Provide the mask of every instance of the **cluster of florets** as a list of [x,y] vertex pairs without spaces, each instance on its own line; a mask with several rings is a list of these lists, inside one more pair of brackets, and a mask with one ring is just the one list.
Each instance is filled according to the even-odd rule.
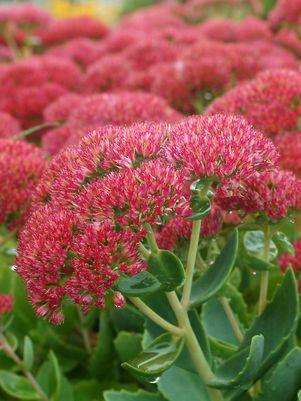
[[239,114],[244,116],[250,122],[269,135],[275,135],[287,131],[295,129],[297,126],[299,117],[301,114],[301,76],[300,72],[288,70],[275,70],[263,72],[252,81],[239,85],[214,101],[207,110],[207,114],[214,114],[219,112]]
[[219,206],[231,210],[235,210],[239,208],[249,214],[254,213],[266,214],[270,219],[275,220],[283,218],[288,215],[289,211],[295,209],[300,209],[300,199],[301,193],[300,186],[300,182],[293,173],[286,171],[278,170],[264,173],[259,176],[254,176],[247,180],[226,182],[221,187],[217,189],[216,196],[216,201]]
[[297,0],[279,0],[269,16],[269,21],[272,27],[275,28],[280,27],[284,25],[292,25],[296,24],[296,25],[300,24],[301,18],[301,3]]
[[227,42],[248,41],[252,41],[258,39],[269,39],[271,36],[271,32],[267,24],[262,20],[258,18],[254,17],[249,17],[241,21],[237,21],[228,19],[210,19],[201,24],[199,29],[199,33],[209,39]]
[[[173,109],[161,98],[155,95],[149,93],[135,92],[123,92],[114,94],[106,94],[76,97],[72,97],[72,105],[70,108],[69,97],[65,96],[49,107],[45,112],[47,120],[51,117],[52,122],[57,117],[66,121],[66,125],[47,132],[43,139],[44,148],[51,154],[56,153],[64,147],[78,143],[81,138],[89,132],[103,126],[110,125],[129,125],[138,122],[150,121],[157,122],[163,121],[174,122],[181,119],[182,115]],[[54,147],[52,143],[57,143],[58,147]],[[65,139],[63,144],[63,137]]]
[[52,19],[51,15],[45,10],[32,4],[27,4],[25,5],[19,4],[14,6],[6,5],[2,6],[0,10],[0,24],[7,23],[14,23],[24,27],[24,25],[29,27],[32,26],[36,26],[49,23]]
[[15,141],[7,139],[0,139],[0,179],[1,183],[0,204],[0,224],[5,224],[9,229],[18,228],[23,224],[29,208],[32,194],[45,167],[45,162],[43,152],[38,148],[28,143],[21,141]]
[[3,315],[11,312],[13,307],[13,297],[10,295],[1,293],[0,296],[0,317]]
[[17,134],[21,131],[21,128],[19,122],[13,117],[9,114],[4,112],[0,112],[0,138],[9,138]]
[[[212,186],[233,180],[250,180],[253,176],[260,177],[264,171],[274,168],[277,161],[277,153],[271,141],[255,130],[239,117],[216,116],[212,117],[193,117],[174,124],[143,123],[121,128],[112,126],[105,127],[83,138],[78,146],[68,148],[53,159],[38,185],[32,204],[33,212],[20,236],[20,245],[16,268],[26,282],[31,300],[38,314],[49,318],[52,322],[57,323],[63,319],[61,304],[65,296],[70,298],[87,310],[94,306],[102,307],[108,294],[121,273],[136,274],[147,267],[139,253],[139,243],[145,239],[146,225],[151,224],[157,231],[169,220],[163,231],[175,222],[181,227],[182,223],[192,212],[190,202],[190,185],[196,180],[204,178],[212,181]],[[220,230],[223,211],[215,205],[211,213],[205,220],[203,233],[209,236]],[[190,223],[184,222],[184,232],[189,234]]]
[[42,57],[34,57],[9,65],[0,75],[1,92],[0,97],[0,109],[11,114],[18,119],[23,127],[26,128],[39,124],[43,121],[43,110],[56,99],[71,90],[77,90],[81,81],[81,75],[75,64],[69,60],[56,58],[51,56],[44,56]]
[[78,65],[83,69],[85,69],[91,64],[99,59],[101,55],[101,50],[102,42],[99,43],[92,39],[87,38],[83,37],[72,39],[67,41],[67,42],[57,46],[52,47],[49,51],[48,54],[58,57],[66,58],[70,59]]
[[301,131],[294,131],[292,132],[288,132],[283,134],[276,137],[275,142],[280,154],[280,163],[283,168],[294,172],[297,176],[301,176]]
[[299,281],[299,291],[301,294],[301,240],[300,238],[295,241],[294,246],[294,253],[292,254],[288,253],[282,254],[278,260],[278,262],[282,270],[282,271],[286,271],[288,268],[292,268],[294,271],[298,281]]
[[40,39],[42,44],[46,46],[56,45],[69,40],[72,39],[84,37],[94,39],[100,39],[104,37],[108,32],[108,28],[102,24],[99,20],[86,16],[79,16],[70,18],[55,20],[53,21],[45,27],[36,32],[36,36]]

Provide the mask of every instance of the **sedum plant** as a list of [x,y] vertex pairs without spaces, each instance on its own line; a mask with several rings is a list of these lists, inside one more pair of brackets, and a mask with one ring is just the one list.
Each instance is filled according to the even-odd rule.
[[[15,269],[26,284],[29,299],[38,315],[56,325],[70,319],[70,302],[77,304],[83,341],[93,370],[82,370],[88,377],[111,362],[108,326],[113,323],[118,333],[114,343],[123,371],[137,386],[129,391],[109,390],[103,393],[106,401],[182,400],[209,401],[297,401],[301,385],[301,351],[298,344],[299,299],[295,275],[291,267],[297,272],[292,242],[299,236],[293,220],[300,206],[300,180],[292,174],[279,169],[277,152],[272,142],[240,117],[221,115],[204,117],[194,116],[174,124],[141,123],[128,127],[107,127],[86,136],[77,146],[66,149],[52,160],[45,171],[33,197],[30,216],[20,235]],[[93,343],[93,314],[96,308],[102,309],[98,344]],[[40,380],[44,400],[59,400],[62,394],[56,394]],[[56,373],[56,382],[61,375],[53,352],[45,369]],[[3,344],[9,344],[5,329],[2,325]],[[33,387],[34,396],[26,399],[40,399]],[[26,368],[24,382],[30,386]],[[109,369],[111,376],[117,367]]]

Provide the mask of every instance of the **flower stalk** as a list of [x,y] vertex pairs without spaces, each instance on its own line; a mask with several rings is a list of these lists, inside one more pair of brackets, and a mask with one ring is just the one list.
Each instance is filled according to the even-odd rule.
[[[269,271],[265,271],[261,273],[260,292],[259,298],[258,311],[259,315],[261,315],[266,307],[268,290],[269,282]],[[269,260],[269,255],[270,237],[269,228],[267,224],[264,228],[264,244],[263,257],[264,261],[268,262]]]
[[46,395],[33,375],[30,370],[27,369],[27,368],[19,357],[12,348],[7,340],[5,336],[1,331],[0,334],[0,347],[9,358],[13,360],[23,373],[37,393],[42,401],[49,401],[48,397]]
[[188,255],[186,271],[186,277],[183,290],[182,298],[181,302],[185,310],[188,308],[190,298],[191,290],[193,279],[194,271],[196,260],[201,227],[201,219],[193,222],[191,237]]

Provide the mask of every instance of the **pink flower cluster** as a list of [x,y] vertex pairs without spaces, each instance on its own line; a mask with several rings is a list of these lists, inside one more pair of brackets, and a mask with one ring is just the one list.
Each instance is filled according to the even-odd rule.
[[43,138],[43,146],[45,150],[51,154],[55,154],[63,148],[69,145],[77,144],[81,138],[89,132],[104,126],[111,125],[128,125],[138,122],[152,121],[157,122],[163,121],[174,122],[181,119],[181,114],[174,110],[161,98],[153,94],[140,92],[124,92],[113,94],[114,93],[85,96],[67,95],[59,99],[45,110],[45,117],[46,121],[57,121],[66,120],[66,125],[47,132]]
[[268,135],[274,135],[282,133],[286,131],[293,130],[297,127],[299,117],[301,114],[301,73],[296,71],[286,70],[275,70],[260,73],[255,79],[240,85],[231,90],[213,102],[206,111],[208,115],[222,112],[227,113],[231,113],[243,115],[246,119]]
[[43,110],[56,99],[71,90],[77,90],[81,81],[81,76],[80,72],[75,64],[67,59],[61,59],[50,56],[42,56],[38,57],[32,57],[9,65],[1,72],[0,77],[1,92],[0,97],[0,110],[4,111],[9,113],[19,120],[23,128],[27,128],[38,124],[43,121]]
[[0,296],[0,316],[11,312],[13,307],[13,299],[11,295],[1,293]]
[[6,224],[10,229],[15,228],[19,228],[24,223],[30,203],[31,196],[44,169],[46,163],[44,159],[43,152],[35,146],[22,141],[16,141],[0,138],[0,180],[1,184],[0,201],[0,224]]
[[278,262],[284,272],[288,268],[292,268],[299,279],[299,291],[301,294],[301,274],[300,276],[301,270],[301,239],[298,239],[294,244],[294,253],[292,256],[290,253],[286,253],[280,256],[278,260]]
[[[275,168],[277,161],[277,153],[271,141],[255,130],[239,117],[216,116],[212,117],[193,117],[174,124],[143,123],[121,128],[112,126],[105,127],[83,138],[78,146],[68,148],[53,159],[38,185],[32,204],[32,213],[21,234],[17,265],[17,270],[27,284],[29,295],[38,315],[46,317],[58,324],[63,318],[61,307],[62,300],[67,296],[87,310],[94,306],[103,307],[106,296],[122,272],[128,274],[136,274],[147,267],[139,255],[139,243],[146,237],[145,223],[150,224],[159,231],[166,220],[171,219],[162,230],[167,231],[171,225],[178,227],[176,232],[189,234],[191,225],[182,219],[190,214],[190,184],[195,180],[207,178],[220,185],[226,182],[245,180],[263,176],[265,171]],[[220,228],[222,221],[222,209],[215,207],[205,221],[203,231],[205,235],[215,234]],[[178,240],[175,233],[170,242]]]

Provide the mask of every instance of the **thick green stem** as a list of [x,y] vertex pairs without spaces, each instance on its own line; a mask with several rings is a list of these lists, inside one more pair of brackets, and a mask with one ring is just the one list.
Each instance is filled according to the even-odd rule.
[[[260,291],[259,300],[258,311],[259,315],[261,315],[266,307],[268,290],[269,280],[269,271],[265,271],[261,273]],[[263,257],[264,261],[268,262],[269,260],[269,253],[270,241],[269,228],[267,224],[264,230],[264,246]]]
[[83,342],[86,350],[90,355],[92,351],[90,340],[90,337],[89,332],[85,326],[83,313],[82,312],[79,306],[77,306],[77,309],[80,323],[79,328],[79,330],[82,336]]
[[193,279],[196,257],[198,251],[198,247],[201,225],[201,220],[193,221],[192,231],[189,248],[188,255],[186,271],[186,275],[182,298],[181,302],[184,308],[187,309],[190,299],[191,290]]
[[137,308],[139,310],[152,321],[165,330],[172,333],[173,334],[178,336],[182,336],[183,334],[182,330],[178,327],[170,323],[163,318],[154,311],[142,301],[138,298],[134,297],[128,297],[129,299]]
[[220,300],[226,315],[231,325],[233,331],[235,335],[240,343],[242,342],[244,337],[242,333],[238,323],[235,316],[228,299],[225,297],[221,297]]
[[141,242],[138,247],[140,253],[142,257],[146,260],[147,260],[150,255],[150,253]]
[[149,247],[150,247],[152,252],[155,253],[157,253],[159,250],[155,237],[154,233],[150,224],[146,223],[148,224],[145,224],[145,227],[147,231],[147,236],[146,236],[148,243]]
[[0,333],[0,347],[9,358],[13,360],[23,373],[24,375],[29,381],[39,396],[42,401],[49,401],[48,397],[46,395],[32,374],[27,368],[19,357],[14,351],[11,347],[9,343],[3,333]]
[[[175,314],[178,321],[179,325],[183,330],[184,334],[185,343],[189,351],[191,358],[200,377],[205,384],[214,377],[214,375],[207,361],[191,326],[189,318],[187,312],[184,308],[182,304],[179,300],[175,292],[174,291],[166,293],[169,302]],[[209,387],[207,387],[207,391],[210,397],[210,401],[223,401],[223,397],[220,391]]]

